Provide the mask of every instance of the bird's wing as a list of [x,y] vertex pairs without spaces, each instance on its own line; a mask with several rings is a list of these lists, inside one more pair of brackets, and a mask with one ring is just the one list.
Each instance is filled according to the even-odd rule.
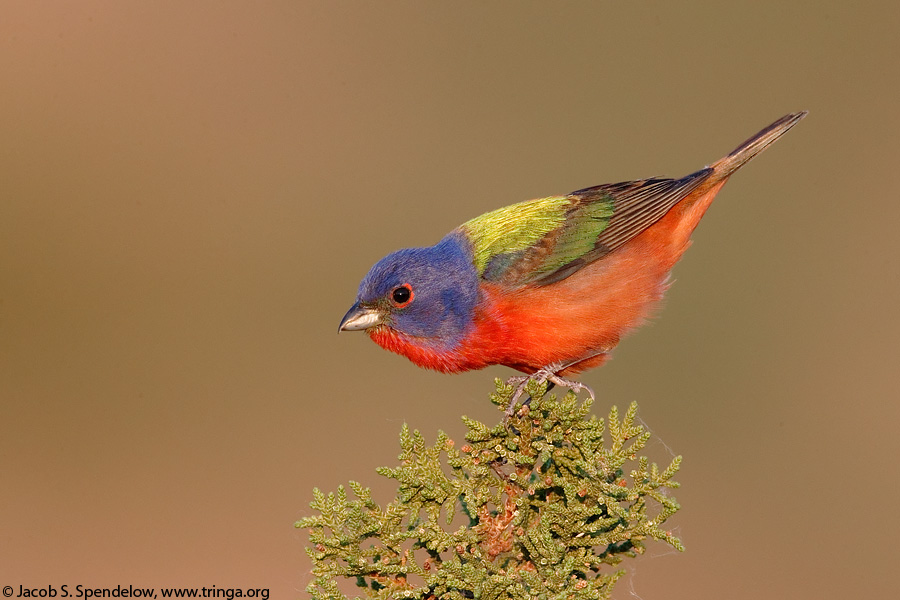
[[502,208],[473,219],[460,227],[473,246],[473,263],[483,279],[514,288],[526,285],[547,285],[566,278],[583,267],[614,251],[657,221],[712,174],[713,169],[707,168],[681,179],[654,178],[585,188],[567,195],[528,201]]

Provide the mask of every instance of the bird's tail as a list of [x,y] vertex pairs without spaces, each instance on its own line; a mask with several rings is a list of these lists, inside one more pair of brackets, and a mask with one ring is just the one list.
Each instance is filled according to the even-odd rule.
[[714,170],[713,180],[720,181],[728,177],[779,138],[808,114],[808,110],[785,115],[744,142],[728,155],[711,165]]

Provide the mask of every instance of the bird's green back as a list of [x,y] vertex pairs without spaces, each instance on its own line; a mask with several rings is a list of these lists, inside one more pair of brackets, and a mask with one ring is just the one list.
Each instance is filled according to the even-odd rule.
[[495,210],[468,221],[460,227],[472,245],[474,265],[479,275],[490,281],[499,281],[512,285],[524,285],[544,278],[594,250],[598,236],[607,226],[614,211],[613,199],[609,196],[593,197],[588,201],[580,196],[554,196],[522,202]]
[[566,278],[580,269],[614,251],[649,227],[710,178],[715,170],[707,167],[680,179],[656,178],[601,185],[583,189],[564,196],[554,196],[523,202],[495,210],[468,221],[459,228],[472,245],[474,267],[483,279],[512,287],[528,285],[548,285]]

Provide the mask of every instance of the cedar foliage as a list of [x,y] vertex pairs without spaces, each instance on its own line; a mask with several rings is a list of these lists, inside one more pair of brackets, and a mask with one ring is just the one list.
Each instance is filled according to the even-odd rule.
[[[465,417],[467,443],[459,448],[442,432],[433,446],[405,425],[401,429],[399,467],[377,469],[380,474],[398,482],[397,498],[383,508],[373,500],[370,490],[355,482],[348,484],[355,497],[351,499],[343,487],[327,495],[316,489],[311,507],[317,514],[298,521],[296,527],[308,529],[314,579],[306,589],[314,600],[344,600],[338,581],[353,579],[364,597],[384,599],[609,599],[614,584],[624,571],[616,568],[623,560],[643,553],[648,540],[659,540],[683,551],[681,541],[661,526],[680,506],[666,491],[679,485],[672,479],[681,464],[679,455],[664,470],[638,455],[651,435],[635,422],[637,407],[633,402],[622,417],[614,406],[605,421],[590,414],[590,400],[580,402],[572,391],[560,399],[545,393],[545,384],[530,383],[528,391],[534,399],[511,418],[492,427]],[[499,380],[491,400],[503,412],[513,391]]]

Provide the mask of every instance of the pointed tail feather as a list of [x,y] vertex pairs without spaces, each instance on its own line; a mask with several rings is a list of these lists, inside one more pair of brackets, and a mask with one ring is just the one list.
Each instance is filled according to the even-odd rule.
[[744,142],[728,155],[710,166],[715,170],[714,180],[720,180],[728,177],[779,138],[808,114],[808,110],[790,114],[779,119]]

